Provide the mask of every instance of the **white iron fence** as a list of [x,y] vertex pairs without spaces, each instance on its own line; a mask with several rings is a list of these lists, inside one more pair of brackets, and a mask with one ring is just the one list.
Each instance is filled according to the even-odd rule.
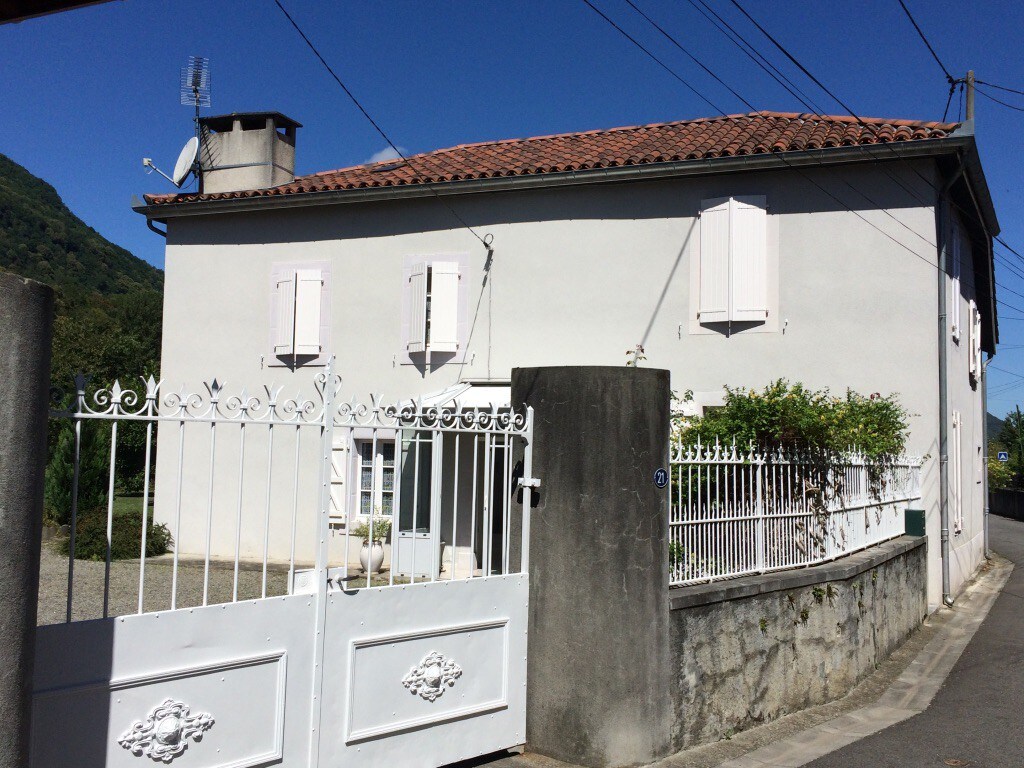
[[[283,397],[283,387],[263,387],[259,393],[229,392],[215,379],[205,384],[205,392],[171,391],[151,377],[133,387],[91,388],[88,376],[77,375],[71,393],[53,389],[51,419],[71,430],[73,451],[70,494],[66,621],[233,602],[299,592],[498,576],[527,571],[528,549],[514,547],[513,536],[528,540],[531,462],[532,411],[517,412],[505,406],[462,407],[459,402],[430,407],[412,399],[391,405],[372,395],[368,404],[339,400],[340,379],[327,369],[316,378],[312,396]],[[105,517],[102,587],[85,608],[76,599],[76,550],[80,545],[82,517]],[[112,591],[112,549],[119,527],[142,524],[130,585],[119,570],[114,587],[133,591],[130,600]],[[125,498],[117,467],[127,428],[131,430],[141,466],[142,493]],[[376,549],[390,549],[390,563],[378,576],[350,562],[359,545],[352,530],[356,522],[366,525],[370,562]],[[80,488],[91,470],[95,487],[96,457],[83,454],[99,445],[102,452],[104,496],[100,508],[81,509]],[[147,554],[147,534],[154,522],[165,524],[173,541],[170,554],[155,558]],[[523,520],[513,521],[511,500],[521,487]],[[446,546],[450,560],[441,565]]]
[[752,449],[745,451],[734,445],[685,445],[675,441],[671,447],[671,485],[669,557],[671,585],[679,586],[822,563],[904,534],[904,509],[920,499],[920,460],[906,457],[884,467],[875,466],[855,452],[843,458],[840,471],[826,472],[798,452],[761,453]]

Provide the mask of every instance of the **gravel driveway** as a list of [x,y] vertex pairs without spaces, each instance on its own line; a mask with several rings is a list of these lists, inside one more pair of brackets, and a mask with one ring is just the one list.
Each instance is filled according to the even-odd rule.
[[[68,569],[68,557],[59,553],[56,541],[43,542],[41,552],[40,579],[37,625],[61,623],[66,620]],[[74,597],[71,616],[75,621],[103,617],[104,562],[76,560],[74,568]],[[138,612],[138,597],[140,562],[136,559],[116,561],[111,563],[108,616],[132,614]],[[165,555],[146,559],[144,612],[169,610],[173,570],[173,555]],[[176,608],[202,606],[203,600],[204,563],[200,560],[183,558],[178,565]],[[232,602],[234,574],[232,562],[210,562],[208,605]],[[238,601],[262,598],[262,563],[241,562],[239,568]],[[287,594],[288,564],[270,563],[268,567],[266,596],[273,597]],[[352,566],[352,577],[345,589],[359,589],[366,586],[365,577],[358,566]],[[390,575],[384,570],[372,577],[370,586],[386,586]],[[408,583],[408,579],[396,575],[395,584]],[[298,569],[311,567],[307,564],[296,564]]]
[[[66,615],[68,558],[58,553],[52,541],[43,544],[41,552],[39,597],[37,623],[41,625],[64,622]],[[103,614],[103,593],[105,566],[103,562],[76,560],[74,570],[73,620],[101,618]],[[111,563],[108,615],[113,616],[138,612],[139,560],[124,560]],[[169,610],[172,579],[172,556],[162,556],[146,560],[144,611]],[[177,607],[190,607],[203,604],[203,562],[183,561],[178,564]],[[233,577],[233,564],[211,563],[208,602],[212,604],[232,601]],[[262,589],[262,565],[243,563],[239,569],[238,600],[260,598]],[[267,572],[267,596],[286,595],[287,568],[272,564]]]

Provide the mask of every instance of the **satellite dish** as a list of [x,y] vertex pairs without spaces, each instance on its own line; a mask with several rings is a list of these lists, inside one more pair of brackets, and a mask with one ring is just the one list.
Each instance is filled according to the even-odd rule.
[[177,160],[171,181],[180,188],[189,174],[193,169],[199,149],[199,141],[197,137],[190,138],[181,151]]

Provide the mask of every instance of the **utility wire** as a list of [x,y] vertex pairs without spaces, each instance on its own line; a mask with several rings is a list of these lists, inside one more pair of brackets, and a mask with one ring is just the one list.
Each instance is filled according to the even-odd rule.
[[[703,0],[686,0],[727,38],[809,110],[820,117],[824,116],[824,111],[800,90],[796,84],[767,60],[754,46],[725,19]],[[923,181],[934,191],[938,192],[935,184],[924,176],[886,142],[880,141],[895,157],[903,162]],[[879,167],[901,188],[923,205],[930,204],[884,167]],[[962,108],[963,80],[954,80],[951,84],[943,119],[945,121],[949,105],[959,83],[961,100],[958,104],[958,109]],[[876,128],[866,123],[853,112],[848,110],[863,128],[877,136]],[[969,217],[974,215],[952,200],[948,201],[956,208]],[[879,159],[871,150],[865,147],[869,155],[875,159]],[[1016,255],[1024,265],[1024,258],[1020,254]]]
[[763,27],[751,16],[737,0],[729,1],[787,58],[807,77],[859,122],[863,122],[852,109],[816,77],[802,64]]
[[[756,107],[747,99],[737,92],[681,44],[678,39],[669,33],[639,8],[630,0],[626,0],[627,4],[690,59],[716,80],[753,112],[757,111]],[[861,196],[874,207],[894,220],[898,224],[922,240],[930,247],[937,250],[938,246],[923,235],[893,215],[884,207],[845,180],[841,179],[849,188]],[[819,156],[818,164],[824,166]],[[801,151],[806,153],[806,149]]]
[[[792,164],[784,157],[784,153],[774,153],[785,165],[796,172],[843,208],[856,216],[887,238],[919,259],[932,268],[939,269],[939,265],[932,262],[876,225],[801,170]],[[910,231],[925,242],[931,249],[938,250],[937,245],[915,230],[897,219],[889,212],[871,199],[868,195],[852,186],[844,180],[846,185],[863,197],[877,209],[894,219],[902,226]],[[598,11],[601,16],[614,28],[626,37],[644,53],[681,80],[670,68],[632,37],[625,33],[620,26]],[[679,42],[662,28],[649,19],[646,14],[640,14],[692,59],[697,60]],[[1015,306],[1000,300],[996,301],[1016,311],[1024,313],[1024,308]],[[748,102],[730,87],[731,92],[750,106]],[[588,0],[581,0],[590,7],[595,8]],[[686,84],[690,90],[695,90],[693,86]],[[635,8],[632,2],[628,1],[631,6]],[[965,280],[964,283],[974,283]],[[702,68],[707,68],[701,63]]]
[[1024,95],[1024,90],[1020,90],[992,83],[988,81],[981,80],[976,78],[974,83],[985,85],[989,87],[1021,95]]
[[[330,65],[291,15],[285,8],[279,0],[274,0],[274,2],[316,57],[361,113],[388,145],[412,170],[417,171],[414,165],[391,139],[376,120],[369,113]],[[429,190],[448,210],[457,221],[468,231],[490,252],[492,236],[483,237],[459,215],[437,191],[431,182],[424,180],[423,183]]]
[[948,82],[951,84],[955,81],[948,69],[941,60],[919,25],[904,2],[904,0],[898,0],[899,4],[915,29],[921,39],[936,62],[943,72]]
[[[795,99],[806,105],[811,102],[810,98],[790,80],[769,60],[762,55],[739,34],[735,29],[704,0],[687,0],[691,6],[699,12],[731,42]],[[815,113],[821,110],[814,109]]]
[[946,122],[949,109],[957,85],[955,80],[950,86],[946,104],[943,112],[943,116],[942,120],[944,123]]
[[996,103],[1015,111],[1024,112],[1024,107],[1011,104],[1000,99],[990,94],[982,87],[977,85],[977,80],[975,88],[976,92]]
[[[792,80],[773,65],[764,55],[757,51],[756,47],[733,27],[718,13],[707,4],[706,0],[696,0],[712,14],[761,59],[767,63],[772,69],[792,87],[792,89],[784,85],[788,91],[812,113],[820,117],[824,117],[827,113],[823,109],[807,96],[799,88]],[[923,205],[929,204],[924,200],[913,190],[908,187],[895,175],[883,166],[879,166],[883,172],[893,180],[895,184],[901,188]],[[877,142],[882,145],[898,159],[906,163],[917,176],[934,190],[934,184],[919,172],[891,147],[888,142],[880,140]],[[861,127],[877,138],[878,134],[878,126],[874,126],[868,123],[859,117],[853,111],[846,107],[847,111],[858,123]],[[880,159],[867,146],[863,146],[864,150],[874,159]],[[797,96],[793,89],[800,92],[801,96]],[[693,0],[687,0],[695,7]],[[794,60],[792,56],[786,52],[787,56]],[[762,64],[761,66],[766,72],[768,71]],[[778,82],[779,78],[772,75]],[[702,12],[707,19],[707,13]],[[721,27],[717,27],[725,34]],[[826,92],[831,94],[826,88]]]
[[[761,25],[735,0],[731,0],[732,4],[736,6],[751,23],[759,30],[792,62],[807,76],[846,110],[863,127],[877,136],[876,128],[869,125],[852,110],[805,67]],[[934,183],[919,171],[887,142],[879,140],[879,143],[887,149],[898,159],[905,163],[910,170],[935,191],[939,192]],[[960,111],[963,105],[964,80],[954,80],[952,85],[960,84],[960,100],[958,104],[958,123],[960,120]],[[928,204],[913,191],[898,181],[894,175],[888,175],[905,190],[923,204]],[[950,204],[968,216],[973,216],[972,212],[967,211],[955,201],[950,199]],[[1022,260],[1024,264],[1024,257],[1016,254]],[[870,156],[876,157],[869,151]]]
[[667,72],[719,114],[724,116],[726,112],[712,102],[660,59],[629,34],[588,0],[580,0],[632,43],[646,54]]

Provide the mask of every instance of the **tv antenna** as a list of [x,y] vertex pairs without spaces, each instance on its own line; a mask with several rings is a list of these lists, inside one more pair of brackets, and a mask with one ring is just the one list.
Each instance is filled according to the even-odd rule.
[[195,136],[188,140],[179,155],[172,175],[168,175],[155,166],[150,158],[143,158],[143,165],[150,172],[155,171],[180,189],[191,173],[201,180],[201,148],[203,136],[200,121],[200,107],[211,107],[211,78],[208,58],[199,56],[188,56],[187,65],[181,68],[180,99],[182,105],[194,107]]
[[181,67],[181,87],[180,92],[182,105],[194,107],[197,136],[199,135],[199,111],[201,107],[211,107],[211,95],[210,91],[211,79],[208,57],[190,56],[185,67]]

